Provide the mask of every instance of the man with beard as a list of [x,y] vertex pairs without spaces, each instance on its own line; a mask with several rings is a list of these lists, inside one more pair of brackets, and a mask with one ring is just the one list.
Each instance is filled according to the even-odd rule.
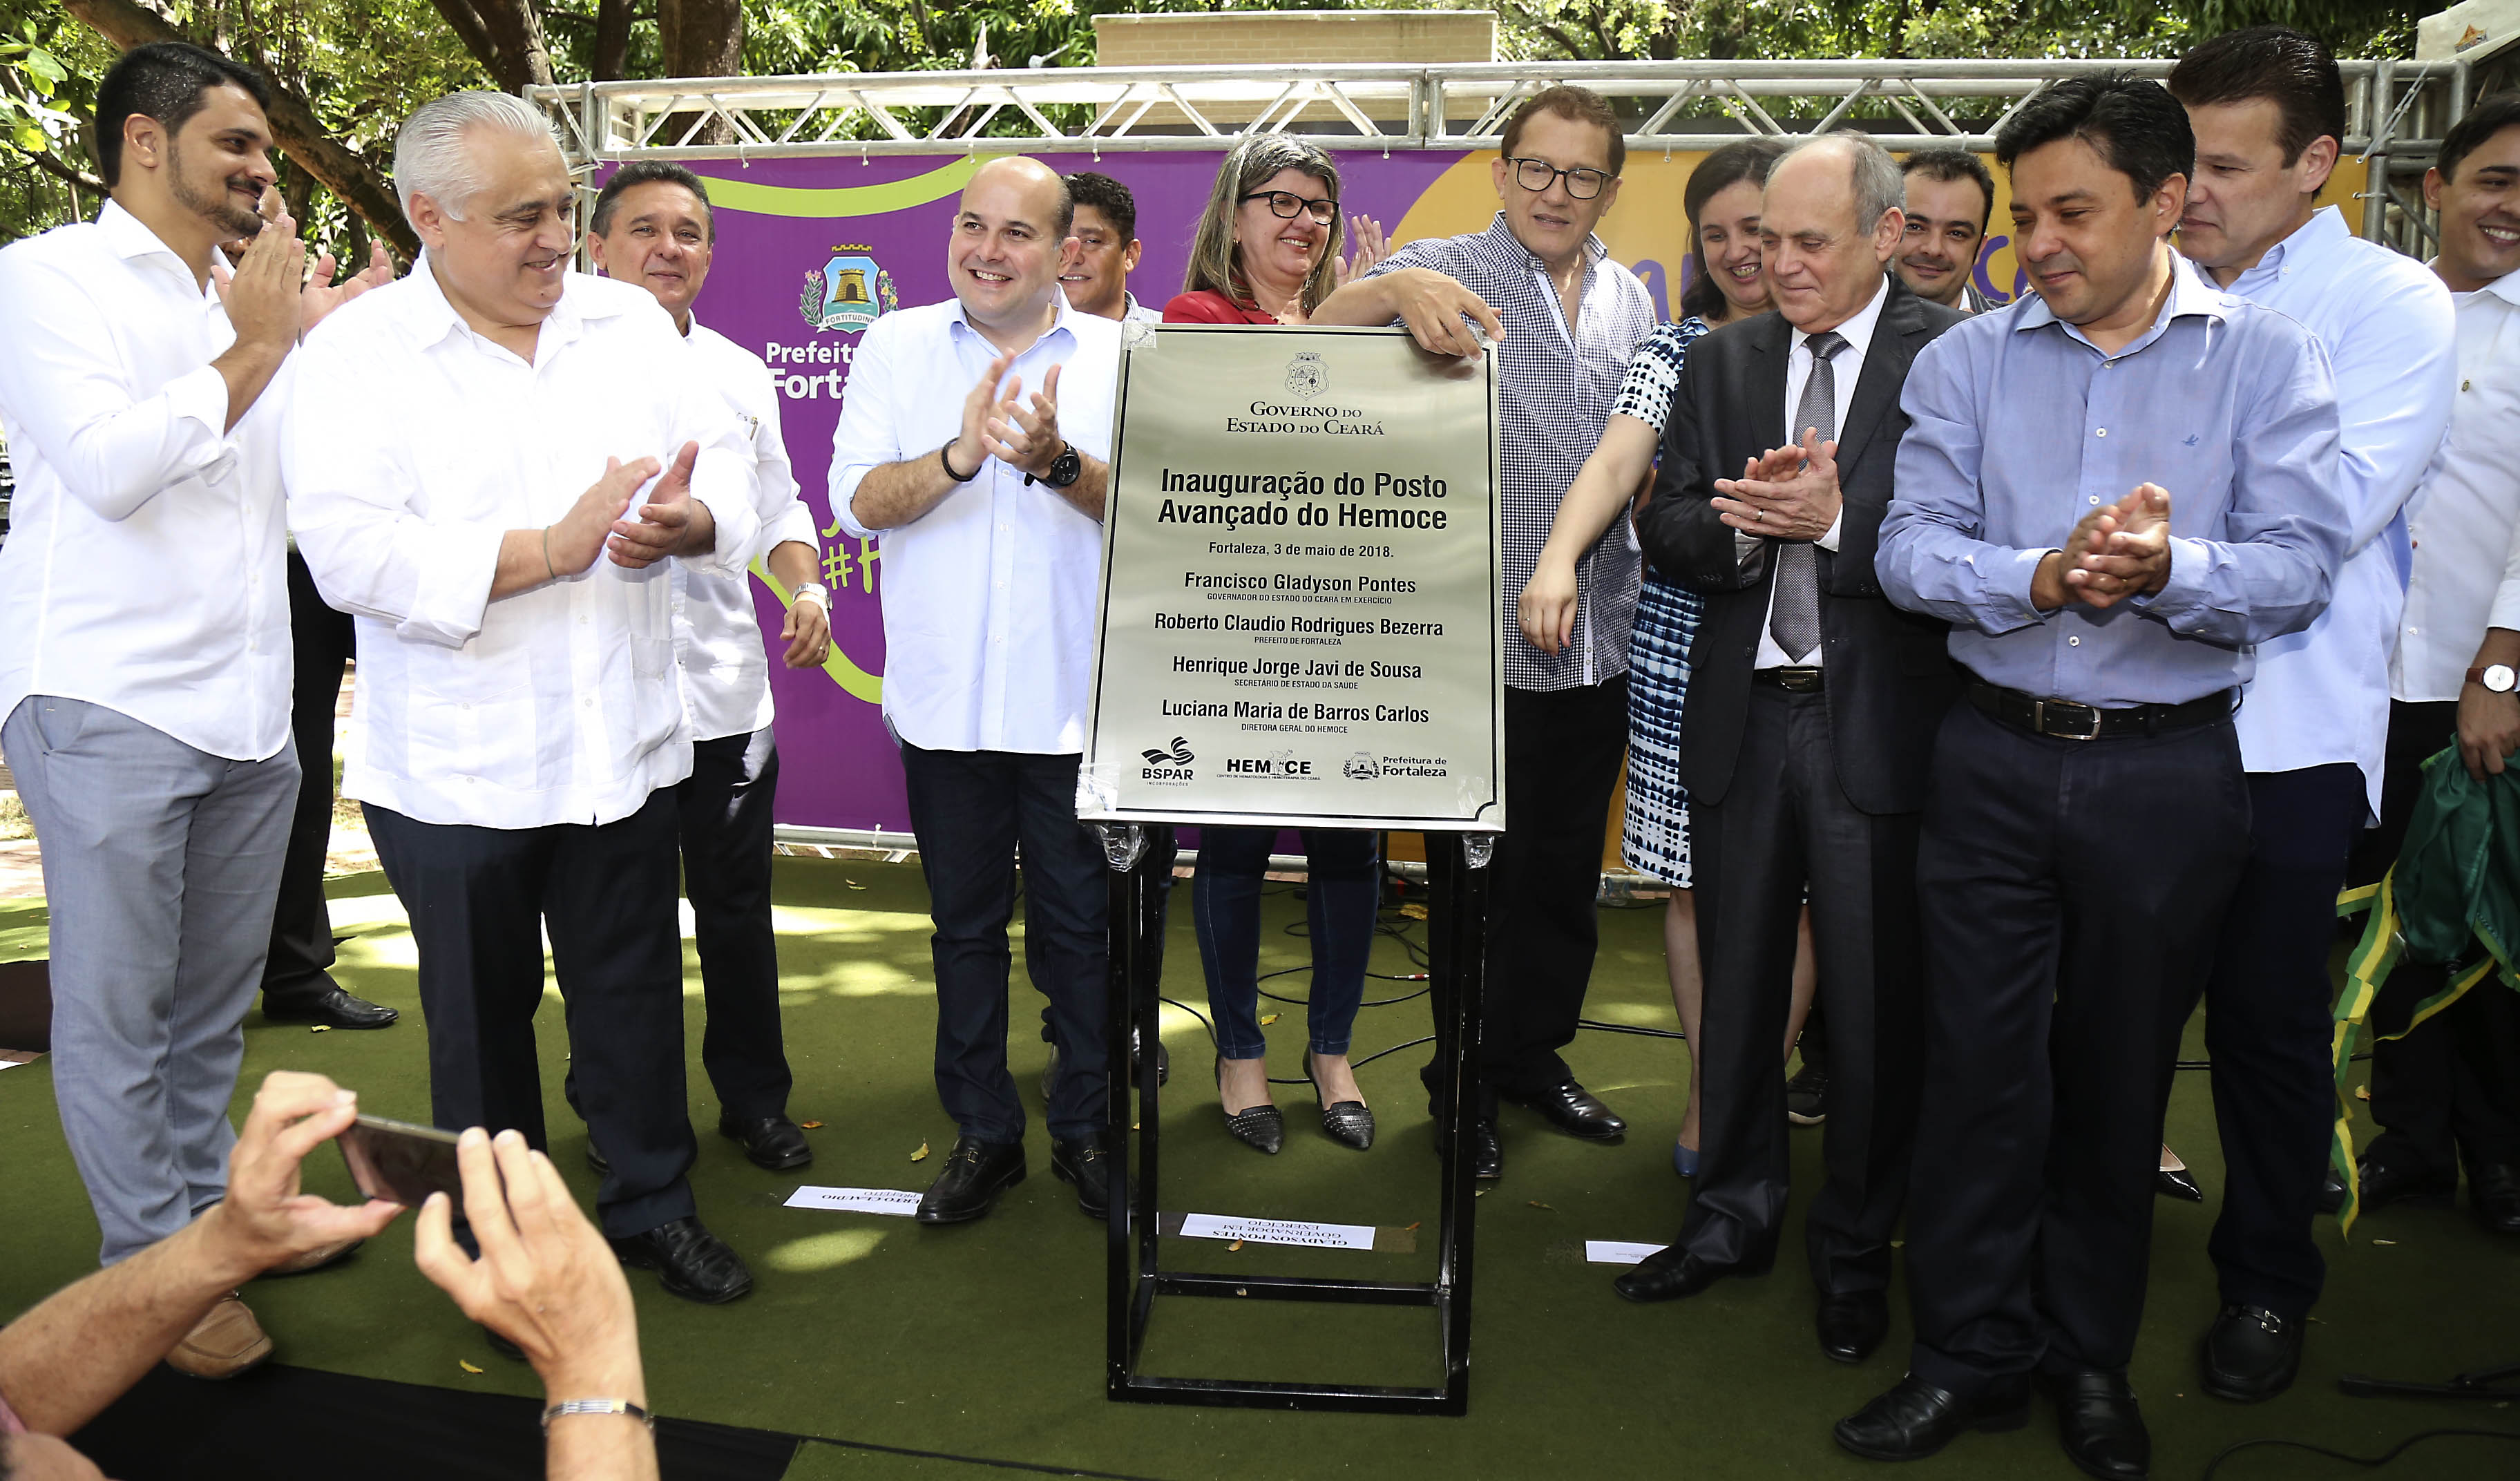
[[[329,256],[302,290],[305,250],[277,200],[262,79],[222,57],[166,42],[128,52],[99,85],[95,140],[112,196],[95,222],[64,226],[0,253],[0,419],[17,470],[13,535],[0,555],[0,738],[40,842],[49,909],[55,1089],[65,1133],[103,1232],[102,1261],[110,1266],[181,1230],[223,1196],[244,1015],[260,983],[299,770],[290,736],[291,644],[283,508],[275,436],[285,365],[302,331],[386,275],[380,270],[334,289]],[[168,1361],[201,1376],[228,1376],[262,1360],[271,1343],[232,1295],[202,1318]],[[231,279],[216,248],[251,238]],[[343,1252],[336,1246],[292,1262],[308,1270]]]

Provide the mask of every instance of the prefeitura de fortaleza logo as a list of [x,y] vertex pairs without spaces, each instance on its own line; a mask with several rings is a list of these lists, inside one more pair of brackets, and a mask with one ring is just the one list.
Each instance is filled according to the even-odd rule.
[[861,333],[884,312],[898,308],[898,294],[892,278],[878,263],[867,245],[836,246],[828,263],[806,273],[799,302],[800,316],[812,329]]

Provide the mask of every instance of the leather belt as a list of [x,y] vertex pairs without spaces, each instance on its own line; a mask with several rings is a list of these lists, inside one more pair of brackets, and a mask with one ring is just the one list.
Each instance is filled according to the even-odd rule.
[[2159,734],[2195,728],[2228,719],[2233,711],[2231,692],[2225,691],[2179,704],[2145,704],[2123,708],[2101,708],[2067,700],[2042,696],[1978,681],[1969,684],[1969,698],[1979,709],[1994,718],[2031,734],[2082,741]]
[[1823,670],[1817,666],[1779,666],[1753,670],[1753,684],[1793,693],[1818,693],[1823,690]]

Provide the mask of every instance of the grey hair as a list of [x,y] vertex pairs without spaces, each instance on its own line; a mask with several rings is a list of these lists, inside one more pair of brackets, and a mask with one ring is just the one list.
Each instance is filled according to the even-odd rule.
[[1794,156],[1831,145],[1843,146],[1849,157],[1856,231],[1860,234],[1869,233],[1888,211],[1905,209],[1905,175],[1896,157],[1867,134],[1855,129],[1841,129],[1801,140],[1786,150],[1770,169],[1770,177]]
[[[1334,200],[1342,188],[1337,164],[1327,152],[1303,140],[1275,133],[1254,135],[1229,154],[1220,166],[1209,200],[1196,228],[1185,279],[1184,292],[1214,292],[1234,302],[1250,302],[1250,291],[1241,271],[1233,238],[1234,220],[1242,197],[1290,168],[1321,182]],[[1305,278],[1300,297],[1307,315],[1335,288],[1335,265],[1344,245],[1344,219],[1334,212],[1322,256]]]
[[466,204],[482,187],[479,171],[467,147],[468,137],[477,129],[544,140],[558,148],[558,139],[549,119],[536,107],[514,95],[478,90],[451,93],[422,105],[403,124],[396,139],[392,175],[399,202],[407,217],[415,195],[428,194],[447,215],[462,221]]

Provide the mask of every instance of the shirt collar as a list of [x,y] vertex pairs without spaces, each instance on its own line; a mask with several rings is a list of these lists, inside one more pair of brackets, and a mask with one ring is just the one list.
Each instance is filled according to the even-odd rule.
[[[456,333],[480,338],[447,298],[431,265],[428,252],[423,249],[402,281],[411,287],[398,305],[402,322],[416,348],[432,348]],[[536,344],[536,364],[580,336],[586,312],[582,301],[585,295],[577,288],[578,274],[565,274],[562,296],[542,322]],[[595,312],[600,317],[609,310],[598,308]]]
[[[2219,321],[2228,313],[2235,296],[2212,285],[2195,265],[2181,253],[2170,252],[2173,279],[2168,299],[2152,326],[2135,340],[2104,358],[2117,359],[2142,349],[2163,334],[2174,320],[2196,315]],[[2074,338],[2098,352],[2077,326],[2063,325],[2033,288],[2025,292],[2020,316],[2013,327],[2016,333],[2056,324]]]
[[[1546,274],[1548,266],[1514,236],[1504,212],[1500,210],[1496,214],[1486,235],[1491,246],[1522,261],[1534,271]],[[1607,255],[1607,247],[1598,236],[1588,234],[1583,249],[1588,267]]]
[[[172,270],[179,273],[190,283],[195,269],[148,226],[110,197],[96,220],[96,226],[111,247],[122,258],[135,261],[160,255]],[[215,284],[202,284],[200,290],[204,296],[215,296]]]
[[[1051,327],[1034,342],[1036,346],[1064,332],[1072,341],[1075,337],[1069,322],[1073,311],[1060,288],[1053,287],[1055,312]],[[958,296],[953,299],[949,323],[963,333],[985,337],[977,327],[968,320],[964,305]],[[1024,353],[1029,353],[1032,347],[1028,346]]]
[[2315,212],[2310,219],[2288,236],[2270,247],[2258,263],[2234,279],[2230,292],[2244,293],[2264,278],[2277,276],[2296,269],[2308,269],[2338,243],[2352,238],[2340,208],[2332,205]]
[[[1837,363],[1856,363],[1864,357],[1874,335],[1889,294],[1889,278],[1885,272],[1868,302],[1852,317],[1835,327],[1834,332],[1844,339],[1851,356],[1842,355]],[[1793,347],[1808,354],[1807,341],[1810,337],[1798,330],[1793,332]]]
[[[2515,308],[2520,308],[2520,271],[2515,271],[2488,283],[2472,292],[2476,294],[2491,294],[2501,299]],[[2474,294],[2462,294],[2457,296],[2466,297]]]

